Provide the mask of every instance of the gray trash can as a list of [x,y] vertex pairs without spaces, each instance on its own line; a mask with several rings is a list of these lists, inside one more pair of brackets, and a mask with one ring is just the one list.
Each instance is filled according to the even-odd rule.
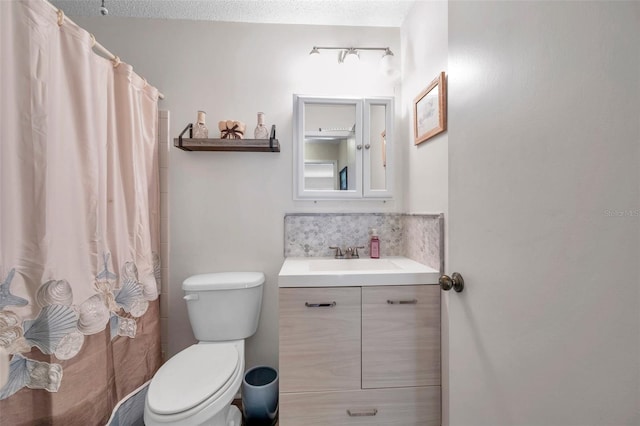
[[276,423],[278,410],[279,379],[277,370],[267,366],[258,366],[250,369],[246,372],[243,379],[242,396],[243,409],[245,420],[245,425],[249,426],[258,425],[272,425]]

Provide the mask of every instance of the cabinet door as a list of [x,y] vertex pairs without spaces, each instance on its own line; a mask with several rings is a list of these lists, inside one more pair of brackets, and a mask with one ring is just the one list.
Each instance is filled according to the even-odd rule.
[[362,388],[375,388],[440,385],[441,356],[440,351],[440,288],[436,285],[362,287]]
[[363,192],[365,198],[391,198],[393,194],[393,151],[394,141],[393,118],[393,99],[387,98],[365,99],[363,127]]
[[345,287],[343,288],[280,288],[279,293],[279,308],[280,392],[293,392],[360,389],[361,383],[361,290],[357,287]]
[[280,407],[279,422],[280,426],[434,426],[441,426],[441,412],[440,397],[441,391],[439,386],[388,389],[377,389],[353,391],[298,393],[291,393],[283,394],[280,399]]

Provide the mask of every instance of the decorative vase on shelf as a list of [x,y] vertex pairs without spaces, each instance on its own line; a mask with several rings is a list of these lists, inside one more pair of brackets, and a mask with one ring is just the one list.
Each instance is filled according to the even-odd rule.
[[197,118],[196,122],[193,127],[192,137],[195,139],[204,139],[208,138],[208,129],[205,122],[206,120],[206,113],[203,111],[198,111]]
[[254,138],[257,139],[269,139],[269,132],[267,128],[264,123],[264,113],[260,111],[257,115],[257,125],[254,131]]

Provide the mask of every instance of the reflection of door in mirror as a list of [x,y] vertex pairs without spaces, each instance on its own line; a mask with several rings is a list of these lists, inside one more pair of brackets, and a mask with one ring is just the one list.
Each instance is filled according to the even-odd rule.
[[[304,190],[329,190],[354,189],[353,184],[348,184],[346,189],[341,186],[337,170],[347,169],[347,173],[354,171],[356,158],[355,149],[355,135],[356,109],[355,105],[335,104],[305,104],[304,137]],[[326,169],[322,178],[317,176],[317,170],[313,177],[307,174],[308,167],[312,164],[325,164]],[[330,185],[327,174],[329,169],[326,164],[335,164],[331,178]],[[347,176],[347,183],[354,182],[353,176]],[[308,173],[312,173],[310,168]]]
[[370,130],[369,128],[370,141],[364,142],[370,144],[370,156],[369,154],[370,167],[371,189],[380,190],[387,188],[386,179],[386,143],[385,139],[386,131],[386,105],[374,105],[370,106]]

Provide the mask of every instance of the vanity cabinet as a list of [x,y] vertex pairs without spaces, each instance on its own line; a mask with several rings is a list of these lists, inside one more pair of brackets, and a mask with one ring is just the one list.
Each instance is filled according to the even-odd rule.
[[279,288],[280,317],[280,426],[319,425],[394,425],[411,426],[440,425],[440,291],[437,285],[394,285],[386,286],[299,288]]

